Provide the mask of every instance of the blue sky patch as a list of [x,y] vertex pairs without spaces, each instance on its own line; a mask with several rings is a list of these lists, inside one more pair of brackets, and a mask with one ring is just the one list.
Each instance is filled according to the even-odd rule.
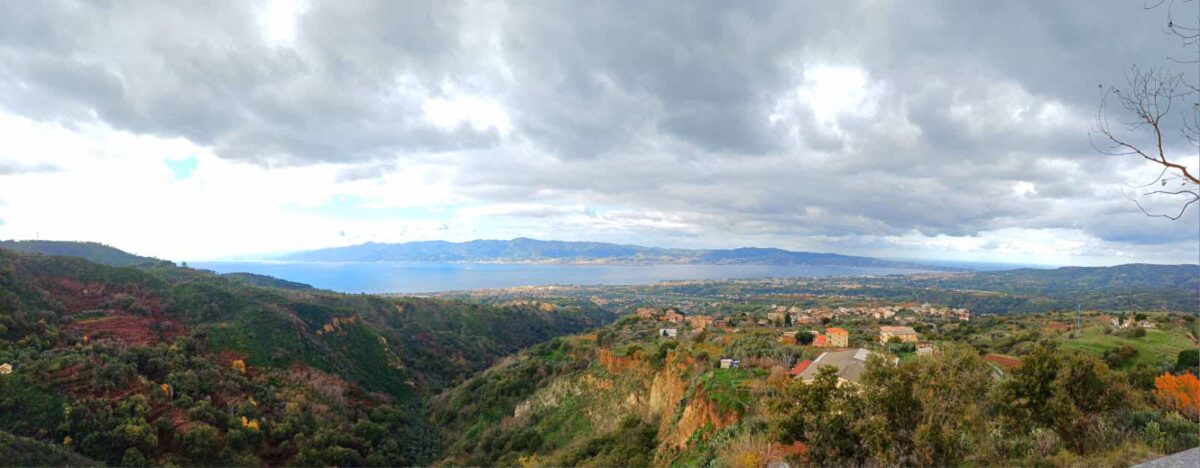
[[171,170],[174,180],[183,180],[189,178],[198,167],[198,159],[195,155],[179,159],[164,159],[163,161],[167,167]]

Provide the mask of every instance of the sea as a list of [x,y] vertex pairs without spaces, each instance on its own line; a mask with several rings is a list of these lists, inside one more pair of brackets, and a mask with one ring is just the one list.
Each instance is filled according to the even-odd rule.
[[636,285],[677,280],[709,280],[873,275],[915,273],[923,271],[910,269],[788,265],[629,265],[531,264],[388,262],[350,262],[208,261],[204,262],[189,262],[189,266],[223,273],[244,272],[270,276],[311,285],[318,288],[347,293],[407,293],[414,294],[466,290],[551,285]]

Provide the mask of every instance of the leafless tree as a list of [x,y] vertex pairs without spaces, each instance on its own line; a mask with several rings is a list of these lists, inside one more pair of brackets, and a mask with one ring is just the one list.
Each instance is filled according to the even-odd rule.
[[[1200,82],[1188,80],[1185,74],[1166,68],[1142,68],[1133,66],[1127,78],[1127,84],[1124,88],[1110,87],[1103,90],[1095,128],[1090,137],[1093,148],[1105,155],[1141,158],[1159,168],[1157,177],[1147,183],[1129,187],[1136,193],[1125,195],[1148,216],[1177,220],[1184,216],[1191,206],[1200,202],[1200,177],[1178,158],[1184,150],[1200,156]],[[1196,79],[1200,81],[1200,0],[1156,0],[1143,6],[1147,9],[1166,11],[1165,33],[1178,37],[1184,50],[1198,54],[1193,58],[1166,57],[1172,64],[1198,67]],[[1147,209],[1138,196],[1166,198],[1179,203],[1178,211],[1160,212]],[[1120,114],[1118,127],[1111,124],[1110,114],[1114,110]],[[1189,11],[1192,19],[1180,21],[1182,11]],[[1110,109],[1112,101],[1118,105]]]

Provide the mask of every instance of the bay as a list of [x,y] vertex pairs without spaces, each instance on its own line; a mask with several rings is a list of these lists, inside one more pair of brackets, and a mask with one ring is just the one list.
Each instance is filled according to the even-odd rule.
[[244,272],[265,275],[344,293],[419,293],[524,286],[557,285],[632,285],[674,280],[707,280],[839,276],[916,273],[921,270],[803,265],[610,265],[382,262],[189,262],[190,266],[222,273]]

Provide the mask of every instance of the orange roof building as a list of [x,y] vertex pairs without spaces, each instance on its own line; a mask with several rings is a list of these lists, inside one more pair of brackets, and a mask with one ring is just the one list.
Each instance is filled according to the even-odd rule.
[[800,374],[812,364],[812,360],[805,360],[798,363],[789,371],[789,375],[794,377]]

